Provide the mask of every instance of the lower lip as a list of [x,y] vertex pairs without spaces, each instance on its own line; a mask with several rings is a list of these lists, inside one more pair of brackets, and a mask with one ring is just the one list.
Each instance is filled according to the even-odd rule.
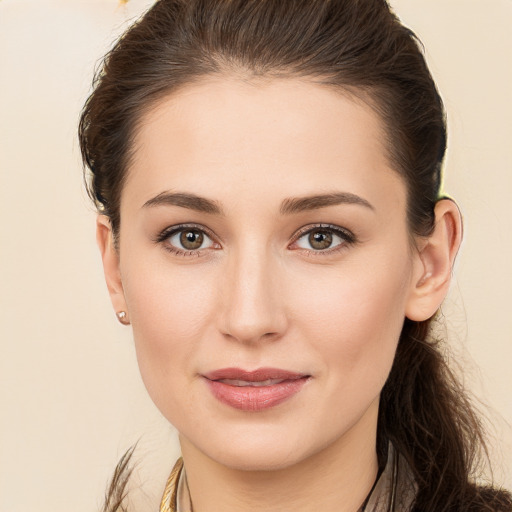
[[309,378],[305,377],[300,379],[286,380],[277,384],[266,386],[235,386],[217,381],[206,380],[214,396],[221,402],[239,410],[248,411],[261,411],[278,405],[296,395],[302,388]]

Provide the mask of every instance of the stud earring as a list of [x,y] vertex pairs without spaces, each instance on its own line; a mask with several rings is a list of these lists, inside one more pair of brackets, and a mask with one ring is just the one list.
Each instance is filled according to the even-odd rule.
[[130,325],[130,323],[127,317],[127,315],[125,311],[120,311],[115,313],[120,323],[124,325]]

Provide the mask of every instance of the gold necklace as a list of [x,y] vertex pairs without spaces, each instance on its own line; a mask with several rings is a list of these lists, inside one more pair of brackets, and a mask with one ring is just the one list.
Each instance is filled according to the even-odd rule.
[[[183,460],[181,456],[176,462],[170,474],[165,487],[160,506],[160,512],[177,512],[177,500],[178,484],[183,468]],[[395,510],[395,505],[397,486],[398,474],[398,459],[396,456],[393,461],[392,476],[392,481],[389,498],[389,506],[388,510],[393,511]],[[366,505],[375,488],[376,484],[379,479],[378,477],[368,497],[359,512],[364,512],[366,509]]]
[[177,512],[177,495],[178,485],[179,478],[183,468],[183,459],[180,457],[175,464],[172,470],[165,487],[160,506],[160,512]]

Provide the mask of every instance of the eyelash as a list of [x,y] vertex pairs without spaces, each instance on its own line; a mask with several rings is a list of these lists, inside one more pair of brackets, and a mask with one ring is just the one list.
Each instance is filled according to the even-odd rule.
[[[347,229],[335,225],[327,224],[316,224],[306,226],[300,229],[293,237],[293,241],[288,246],[295,244],[303,237],[316,231],[320,231],[329,232],[341,238],[343,242],[331,248],[320,250],[300,248],[291,250],[301,250],[309,256],[320,257],[332,254],[344,249],[348,246],[353,245],[357,243],[357,239],[353,233]],[[203,226],[195,224],[183,224],[165,228],[155,239],[155,243],[163,244],[165,249],[175,255],[186,257],[200,257],[205,249],[187,250],[180,249],[168,243],[169,238],[181,232],[188,230],[192,230],[200,232],[207,236],[212,241],[214,246],[220,247],[212,232]]]
[[216,240],[212,232],[203,226],[195,224],[182,224],[180,225],[172,226],[165,229],[156,237],[155,242],[163,245],[166,250],[177,256],[190,257],[200,257],[204,249],[188,250],[180,249],[168,243],[169,238],[176,234],[180,233],[187,230],[200,232],[207,236],[212,241],[214,246],[215,245],[221,246],[213,240]]
[[290,245],[296,244],[300,239],[309,234],[319,231],[324,231],[338,236],[343,241],[335,246],[323,250],[307,249],[303,248],[295,249],[293,250],[303,250],[308,256],[317,257],[323,257],[331,255],[345,249],[349,246],[354,245],[358,241],[355,235],[349,230],[336,225],[326,224],[321,224],[309,225],[301,228],[293,238],[293,241]]

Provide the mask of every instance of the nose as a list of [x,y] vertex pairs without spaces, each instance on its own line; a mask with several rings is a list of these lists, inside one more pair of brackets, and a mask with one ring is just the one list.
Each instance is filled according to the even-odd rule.
[[221,332],[227,337],[246,344],[258,343],[264,340],[277,340],[283,335],[287,328],[287,317],[282,290],[283,276],[278,261],[269,254],[266,249],[247,248],[233,253],[227,264],[227,270],[221,292],[221,297],[222,306],[219,318]]

